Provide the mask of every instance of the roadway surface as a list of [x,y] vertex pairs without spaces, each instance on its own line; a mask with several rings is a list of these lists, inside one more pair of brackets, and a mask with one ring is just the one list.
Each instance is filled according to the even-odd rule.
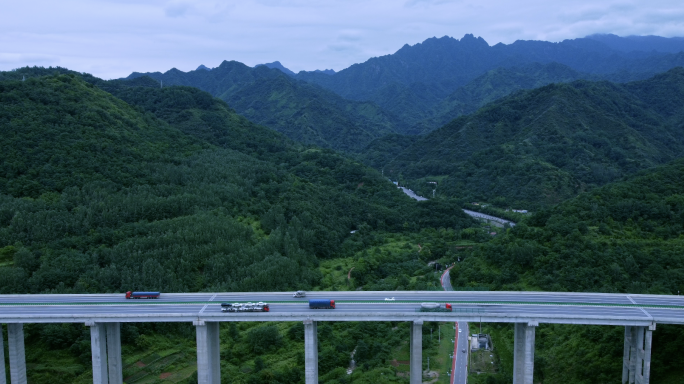
[[[467,369],[468,355],[470,351],[468,343],[468,339],[469,331],[467,322],[460,321],[455,323],[455,335],[453,357],[451,370],[450,383],[453,384],[466,384],[467,380]],[[440,281],[445,291],[454,291],[450,281],[450,267],[442,275]]]
[[[324,321],[351,321],[366,320],[409,321],[414,318],[429,321],[447,321],[452,320],[471,321],[512,322],[536,321],[548,323],[646,325],[653,322],[662,323],[684,324],[684,296],[535,292],[478,292],[408,291],[373,292],[354,291],[350,292],[310,292],[306,298],[294,299],[291,293],[264,292],[260,293],[163,293],[159,299],[125,299],[124,294],[62,295],[0,295],[0,322],[59,322],[58,317],[67,322],[79,322],[93,318],[110,318],[102,321],[190,321],[206,317],[208,321],[245,321],[318,319]],[[270,303],[270,313],[221,313],[220,302],[255,302],[260,301]],[[434,313],[418,312],[421,302],[451,302],[455,310],[450,313]],[[330,299],[337,300],[336,310],[313,310],[308,307],[308,298]]]
[[[516,225],[514,222],[504,219],[474,211],[463,209],[464,213],[470,216],[475,218],[487,220],[497,222],[503,225],[507,223],[512,227]],[[418,201],[424,201],[428,200],[428,199],[418,195],[413,191],[404,187],[399,187],[405,194],[414,199]]]

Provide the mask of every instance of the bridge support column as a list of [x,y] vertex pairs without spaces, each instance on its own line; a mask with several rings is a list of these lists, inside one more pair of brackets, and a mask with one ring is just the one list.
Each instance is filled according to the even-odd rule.
[[650,380],[651,346],[652,348],[652,333],[655,328],[655,323],[648,327],[625,326],[625,335],[623,359],[623,367],[622,382],[632,384],[649,384]]
[[633,335],[633,326],[625,326],[624,346],[623,357],[622,384],[634,383],[633,378],[630,382],[630,372],[633,372],[631,361],[634,354],[635,347],[636,343],[636,339]]
[[537,321],[526,323],[515,323],[514,358],[513,384],[533,384],[534,358],[534,349],[536,328],[538,325]]
[[106,345],[106,328],[104,323],[89,322],[85,325],[90,327],[93,379],[93,384],[108,384],[107,350]]
[[418,321],[414,321],[411,325],[410,340],[410,384],[422,384],[422,332],[423,320]]
[[108,366],[109,384],[123,384],[122,362],[121,351],[120,323],[106,323],[106,334],[107,354]]
[[197,364],[198,384],[220,384],[221,379],[220,374],[220,352],[219,329],[219,322],[214,322],[194,321],[193,323],[196,327],[197,353]]
[[26,366],[25,355],[24,339],[23,324],[8,324],[8,340],[9,354],[10,374],[11,384],[27,384]]
[[5,358],[4,355],[4,336],[2,324],[0,324],[0,384],[7,384],[6,381]]
[[318,349],[317,326],[316,321],[306,319],[304,322],[305,346],[305,384],[318,384]]

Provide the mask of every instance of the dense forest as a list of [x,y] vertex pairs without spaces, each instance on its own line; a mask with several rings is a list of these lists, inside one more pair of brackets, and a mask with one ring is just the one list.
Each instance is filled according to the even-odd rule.
[[[452,201],[432,201],[419,204],[408,198],[376,171],[328,150],[303,146],[239,116],[222,101],[191,87],[150,88],[143,83],[101,80],[71,73],[49,75],[38,69],[26,80],[0,80],[0,119],[3,168],[0,181],[0,293],[87,293],[153,289],[168,292],[206,291],[282,291],[325,286],[319,263],[333,257],[352,257],[368,247],[381,245],[393,233],[400,237],[432,228],[450,229],[458,240],[461,231],[477,225]],[[50,365],[31,370],[32,382],[73,382],[88,376],[89,340],[84,330],[73,325],[27,326],[28,347],[36,352],[28,360],[47,358],[74,361],[68,370]],[[236,352],[236,369],[247,363],[263,365],[240,376],[244,382],[262,382],[263,374],[273,378],[268,382],[287,383],[301,379],[299,352],[303,347],[293,335],[292,341],[264,349],[263,359],[286,349],[292,350],[286,363],[273,366],[256,361],[260,346],[248,353]],[[164,333],[187,344],[192,327],[156,325],[126,325],[123,338],[131,355],[170,341],[157,339]],[[368,383],[386,363],[374,349],[373,336],[355,332],[356,338],[346,340],[347,357],[361,339],[370,344],[369,356],[379,356],[357,372],[356,377]],[[225,329],[229,348],[242,348],[263,333],[286,332],[274,327],[262,329],[250,324],[237,330]],[[403,272],[414,280],[430,271],[415,250],[405,253]],[[349,364],[337,354],[323,360],[322,375]],[[346,324],[340,332],[351,332],[360,325]],[[427,287],[424,279],[411,287]],[[229,363],[225,375],[234,373]]]
[[[425,194],[432,189],[424,181],[440,179],[437,192],[445,196],[457,196],[473,201],[504,198],[508,205],[529,207],[533,209],[558,203],[579,193],[615,180],[643,169],[672,160],[684,154],[684,140],[680,134],[684,120],[680,106],[684,101],[684,69],[676,68],[647,80],[622,84],[581,80],[566,84],[553,84],[527,91],[521,91],[485,106],[471,115],[459,117],[438,130],[420,138],[401,152],[392,156],[364,153],[365,158],[392,158],[384,167],[392,179],[408,182],[412,188]],[[368,147],[380,150],[393,147],[387,144],[382,147]]]
[[[670,164],[640,173],[626,180],[595,189],[551,208],[540,211],[509,230],[505,235],[473,248],[472,252],[452,269],[452,285],[457,286],[485,286],[493,290],[539,290],[567,292],[616,292],[678,295],[684,288],[684,260],[681,253],[684,248],[684,161],[680,159]],[[535,353],[535,377],[551,383],[569,382],[578,383],[614,382],[621,368],[623,328],[545,325],[539,328],[537,349]],[[654,337],[652,373],[654,382],[684,374],[681,369],[684,364],[680,354],[671,352],[684,349],[684,330],[678,326],[659,325]],[[598,343],[592,348],[588,343]]]
[[307,144],[349,152],[357,152],[374,139],[386,134],[399,132],[405,124],[373,103],[369,102],[347,100],[336,94],[319,86],[295,79],[282,73],[280,70],[259,66],[252,68],[236,61],[225,61],[211,71],[199,70],[184,72],[174,69],[170,70],[165,73],[133,73],[126,79],[130,80],[146,76],[161,82],[165,85],[184,85],[199,88],[227,102],[238,112],[252,121],[280,132],[292,139]]

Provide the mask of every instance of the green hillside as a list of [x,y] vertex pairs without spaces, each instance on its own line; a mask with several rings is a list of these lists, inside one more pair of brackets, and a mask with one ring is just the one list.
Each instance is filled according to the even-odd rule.
[[[568,84],[555,84],[532,90],[520,92],[488,105],[471,115],[460,117],[417,141],[384,167],[394,170],[391,177],[415,180],[430,176],[447,176],[437,189],[439,194],[475,200],[491,200],[503,196],[508,204],[536,207],[557,203],[589,188],[604,184],[643,169],[666,162],[684,154],[684,139],[681,134],[682,115],[677,106],[684,102],[681,90],[684,83],[684,69],[677,68],[648,80],[621,85],[605,82],[578,81]],[[414,190],[421,190],[422,185],[411,185]]]
[[429,111],[431,117],[419,123],[408,131],[414,134],[427,133],[444,125],[450,121],[462,115],[466,115],[474,112],[487,104],[520,90],[537,88],[554,83],[565,83],[583,79],[596,79],[598,76],[579,73],[564,65],[556,63],[542,64],[534,63],[526,66],[509,68],[501,67],[490,71],[459,88],[453,93],[442,100]]
[[[684,159],[643,172],[624,181],[607,185],[535,214],[492,242],[474,248],[471,254],[452,269],[452,283],[456,286],[486,286],[493,290],[537,290],[583,292],[621,292],[677,295],[684,290],[684,260],[681,253],[684,248]],[[613,382],[619,377],[622,365],[623,328],[616,327],[543,325],[539,328],[535,358],[535,378],[543,378],[544,383],[580,383]],[[684,332],[681,327],[658,324],[653,344],[652,383],[668,382],[668,377],[681,377],[684,361],[677,351],[684,347]]]
[[276,69],[270,69],[265,66],[251,68],[241,63],[224,61],[220,66],[209,71],[203,70],[184,72],[174,69],[164,73],[134,73],[127,79],[132,79],[146,75],[163,82],[164,85],[183,85],[197,87],[225,101],[239,113],[254,122],[276,130],[295,140],[308,144],[345,151],[358,151],[375,138],[400,130],[405,124],[373,103],[347,100],[332,92],[315,85],[296,80]]
[[[107,82],[82,74],[36,76],[65,69],[24,70],[27,80],[0,80],[0,161],[5,164],[0,175],[0,293],[93,293],[156,290],[165,292],[220,291],[273,291],[332,288],[323,278],[320,262],[335,257],[358,257],[365,249],[390,242],[403,245],[397,269],[413,280],[410,286],[426,287],[431,270],[409,243],[411,236],[438,227],[454,236],[475,223],[452,202],[415,203],[375,171],[329,150],[295,144],[278,133],[252,123],[237,114],[222,101],[191,87],[151,88],[146,79]],[[267,379],[284,384],[303,380],[301,324],[282,323],[277,325],[243,324],[222,329],[222,354],[225,358],[225,374],[240,383],[262,382]],[[191,324],[127,324],[122,327],[127,382],[154,382],[161,372],[177,383],[193,382],[193,332]],[[90,380],[90,346],[87,328],[68,325],[26,325],[29,377],[32,383],[81,383]],[[349,365],[349,354],[360,345],[367,347],[365,366],[353,375],[359,383],[379,382],[374,378],[396,373],[387,360],[403,339],[392,330],[397,325],[382,323],[368,327],[357,324],[333,324],[323,330],[340,336],[322,343],[321,374],[333,381]],[[383,284],[402,287],[405,280],[387,279]],[[3,78],[17,78],[17,73],[2,73]],[[278,343],[261,344],[264,336]],[[403,382],[394,374],[392,381]]]

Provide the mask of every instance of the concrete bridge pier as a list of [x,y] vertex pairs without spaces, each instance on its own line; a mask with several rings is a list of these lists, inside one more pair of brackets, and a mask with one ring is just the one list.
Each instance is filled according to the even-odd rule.
[[422,330],[423,320],[413,321],[411,325],[410,340],[410,384],[422,384]]
[[109,384],[123,384],[123,380],[121,348],[120,323],[105,323],[106,334],[108,369]]
[[4,355],[4,335],[3,331],[2,324],[0,324],[0,384],[7,384],[6,381],[5,358]]
[[625,331],[622,378],[622,383],[637,384],[649,384],[650,380],[651,349],[652,347],[652,333],[655,329],[655,323],[647,327],[626,326]]
[[105,323],[87,322],[86,326],[90,326],[93,375],[93,384],[122,384],[123,382],[120,331],[120,323]]
[[104,323],[89,322],[85,325],[90,327],[91,339],[92,366],[93,376],[93,384],[108,384],[107,348],[106,347],[106,327]]
[[312,320],[306,320],[302,323],[304,324],[305,346],[305,384],[318,384],[318,348],[317,327],[317,323]]
[[515,323],[514,358],[514,365],[513,384],[533,384],[534,356],[535,332],[539,322],[529,322],[527,323]]
[[219,328],[219,322],[193,321],[196,328],[197,352],[197,364],[198,384],[220,384],[221,380],[220,371],[220,351]]
[[11,384],[27,384],[27,380],[25,354],[24,339],[23,324],[20,323],[16,324],[8,324],[8,344]]

